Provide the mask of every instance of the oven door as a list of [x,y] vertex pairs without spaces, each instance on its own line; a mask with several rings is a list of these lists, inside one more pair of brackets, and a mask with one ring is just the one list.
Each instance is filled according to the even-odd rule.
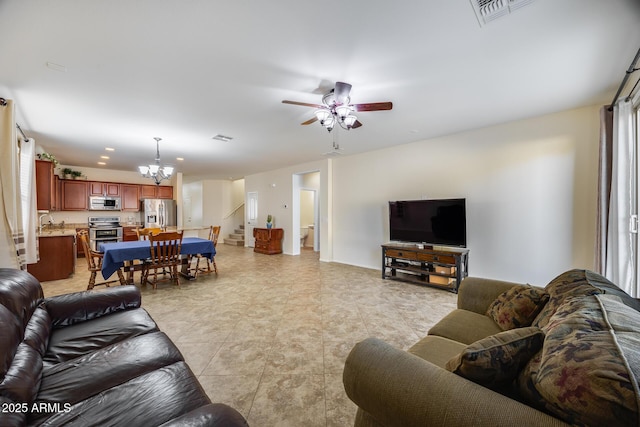
[[102,238],[98,239],[90,240],[90,244],[91,250],[95,251],[100,252],[100,245],[106,243],[115,243],[120,242],[123,240],[116,238]]

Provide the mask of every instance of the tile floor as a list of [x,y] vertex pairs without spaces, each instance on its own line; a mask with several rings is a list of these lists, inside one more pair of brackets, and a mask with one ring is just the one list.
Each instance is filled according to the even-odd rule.
[[[219,274],[202,275],[193,281],[182,280],[179,288],[169,282],[161,283],[155,292],[150,286],[141,287],[143,306],[177,345],[213,402],[227,403],[241,412],[252,426],[353,426],[356,407],[343,392],[342,375],[345,358],[355,343],[369,336],[376,336],[400,348],[406,349],[424,335],[431,326],[455,307],[456,295],[448,291],[381,279],[379,271],[335,263],[322,263],[314,251],[305,251],[299,256],[255,254],[251,248],[240,248],[220,244],[216,258]],[[76,273],[71,279],[43,283],[45,295],[49,296],[86,289],[88,275],[84,258],[79,258]]]

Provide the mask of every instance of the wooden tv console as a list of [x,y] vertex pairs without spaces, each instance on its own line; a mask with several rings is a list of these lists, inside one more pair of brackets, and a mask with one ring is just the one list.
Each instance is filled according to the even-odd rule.
[[465,248],[444,248],[440,247],[436,249],[426,246],[422,249],[412,244],[390,244],[382,244],[382,278],[401,280],[443,288],[457,293],[460,282],[468,275],[468,256],[469,250]]

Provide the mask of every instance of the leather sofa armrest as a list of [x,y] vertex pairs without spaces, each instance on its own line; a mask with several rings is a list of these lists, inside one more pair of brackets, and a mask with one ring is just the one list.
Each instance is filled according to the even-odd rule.
[[397,349],[386,343],[374,338],[369,338],[355,345],[346,361],[343,376],[345,390],[349,398],[368,415],[360,418],[373,418],[380,426],[399,427],[412,425],[457,427],[462,425],[489,426],[567,426],[562,421],[517,401],[474,383],[407,352]]
[[242,415],[235,409],[227,405],[219,403],[215,403],[200,407],[168,422],[161,425],[160,427],[198,427],[202,426],[219,427],[248,427],[248,424]]
[[484,315],[492,302],[502,293],[517,285],[523,285],[520,283],[473,277],[467,277],[461,283],[458,291],[457,308],[475,312]]
[[141,295],[139,289],[132,285],[126,285],[109,288],[99,291],[85,291],[61,295],[45,299],[43,303],[52,319],[53,327],[61,327],[66,326],[100,317],[108,314],[120,311],[137,308],[141,307]]

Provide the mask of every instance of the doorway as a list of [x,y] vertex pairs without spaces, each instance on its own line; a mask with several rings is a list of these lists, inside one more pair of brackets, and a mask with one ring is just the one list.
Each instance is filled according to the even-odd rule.
[[319,226],[319,206],[318,199],[320,184],[320,171],[313,171],[305,173],[294,174],[293,179],[293,211],[292,232],[293,242],[292,255],[299,255],[302,250],[307,250],[320,251]]

